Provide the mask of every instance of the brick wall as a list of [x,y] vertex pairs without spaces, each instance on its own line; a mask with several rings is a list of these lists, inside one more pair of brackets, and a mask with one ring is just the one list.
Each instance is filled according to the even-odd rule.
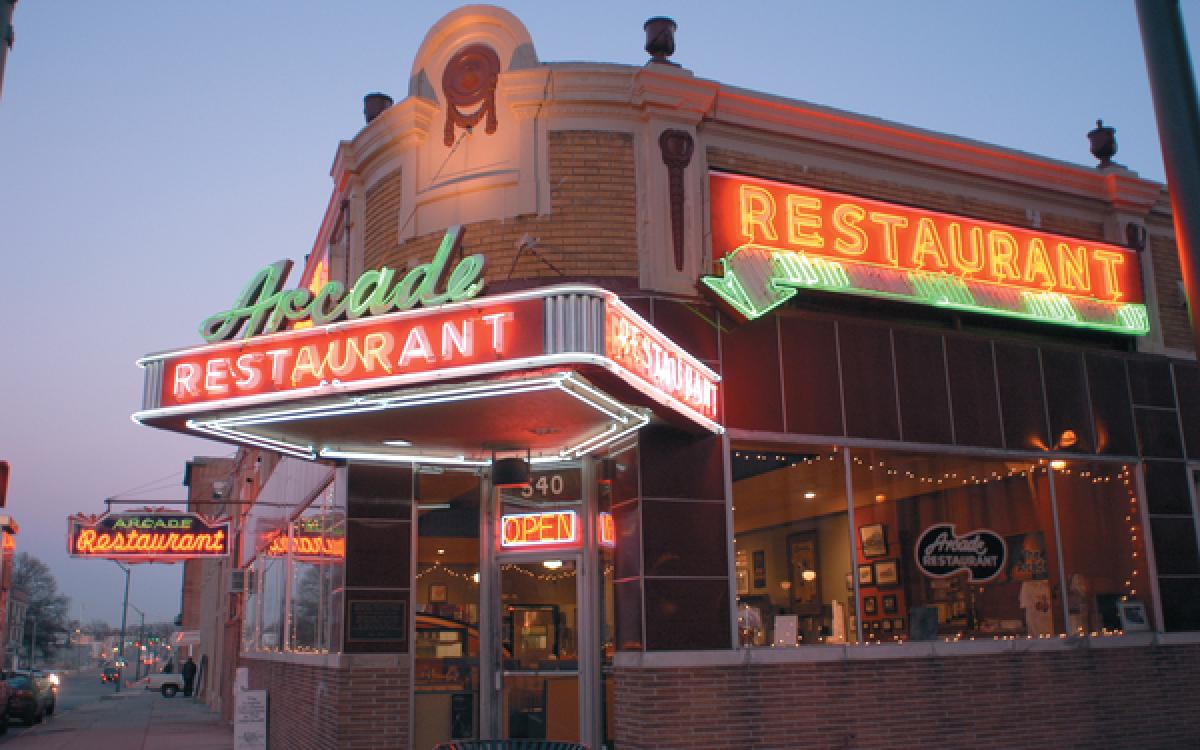
[[1177,251],[1174,241],[1169,237],[1158,235],[1151,235],[1148,242],[1154,268],[1154,282],[1158,291],[1159,318],[1162,327],[1165,346],[1189,349],[1194,348],[1187,307],[1184,303],[1184,298],[1178,290],[1178,284],[1182,277]]
[[1200,686],[1200,646],[1159,646],[941,658],[676,668],[617,668],[615,689],[616,741],[621,750],[685,748],[819,748],[852,750],[922,748],[1054,748],[1159,749],[1200,747],[1200,713],[1195,710],[1194,697]]
[[374,183],[366,193],[364,240],[365,254],[367,258],[382,255],[398,245],[399,214],[402,200],[402,171],[398,169]]
[[408,747],[408,724],[411,676],[407,657],[387,657],[345,658],[345,665],[339,668],[242,657],[243,665],[249,668],[249,684],[252,689],[267,689],[269,701],[269,746],[291,750],[384,749]]
[[[636,211],[636,178],[631,134],[588,131],[551,131],[548,138],[551,212],[543,216],[528,215],[467,225],[464,240],[465,252],[486,255],[485,278],[489,284],[511,279],[538,279],[546,284],[561,276],[576,278],[638,278],[638,252]],[[397,245],[400,206],[398,176],[390,176],[367,193],[365,245],[365,268],[404,268],[430,259],[444,232],[439,231]],[[539,239],[537,252],[548,264],[526,249],[514,265],[518,241],[524,233]]]

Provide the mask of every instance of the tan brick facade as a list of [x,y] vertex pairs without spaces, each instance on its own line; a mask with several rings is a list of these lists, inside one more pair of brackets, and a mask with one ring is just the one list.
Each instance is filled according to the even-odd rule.
[[[519,216],[509,220],[468,224],[464,236],[465,252],[485,254],[485,279],[490,283],[532,278],[551,284],[556,278],[637,278],[636,174],[631,134],[587,131],[551,131],[549,139],[549,170],[552,199],[551,213],[543,216]],[[438,232],[398,245],[396,239],[401,204],[398,172],[379,181],[367,194],[365,248],[365,268],[403,268],[429,260],[444,233]],[[537,240],[536,255],[527,249],[518,256],[517,243],[525,233]]]
[[1174,241],[1170,238],[1159,235],[1151,235],[1148,241],[1154,268],[1154,283],[1158,291],[1158,311],[1163,333],[1164,344],[1169,347],[1184,349],[1193,349],[1194,345],[1190,327],[1188,311],[1184,296],[1179,290],[1179,284],[1182,278],[1178,255]]
[[398,228],[399,214],[402,203],[402,171],[397,169],[374,184],[367,190],[366,199],[364,242],[365,253],[368,258],[382,255],[398,245]]

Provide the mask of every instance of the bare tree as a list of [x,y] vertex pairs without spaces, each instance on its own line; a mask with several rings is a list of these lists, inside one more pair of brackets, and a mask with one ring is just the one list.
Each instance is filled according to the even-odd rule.
[[[27,597],[27,618],[36,624],[36,646],[44,655],[51,655],[56,647],[56,637],[67,630],[68,597],[58,592],[57,582],[49,567],[39,559],[24,551],[16,556],[11,586],[24,590]],[[26,633],[30,632],[30,624],[26,623]]]

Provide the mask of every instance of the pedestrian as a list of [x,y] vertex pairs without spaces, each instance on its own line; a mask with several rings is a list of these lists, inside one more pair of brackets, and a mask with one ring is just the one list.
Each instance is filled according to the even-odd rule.
[[173,659],[168,659],[168,660],[163,668],[162,673],[172,673],[174,669]]
[[189,656],[183,665],[181,671],[184,682],[184,688],[183,692],[185,697],[191,697],[193,690],[193,685],[197,670],[197,666],[191,657]]

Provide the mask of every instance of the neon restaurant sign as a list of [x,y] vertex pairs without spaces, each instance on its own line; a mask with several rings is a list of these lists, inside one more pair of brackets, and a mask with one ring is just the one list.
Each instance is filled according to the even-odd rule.
[[722,269],[720,275],[702,277],[702,283],[747,320],[760,317],[805,289],[879,297],[953,309],[1141,336],[1149,332],[1138,258],[1127,248],[800,186],[714,172],[710,176],[713,249]]
[[146,511],[97,515],[77,514],[68,518],[68,553],[76,557],[148,562],[172,562],[186,559],[223,557],[229,555],[229,519],[216,519],[190,512]]

